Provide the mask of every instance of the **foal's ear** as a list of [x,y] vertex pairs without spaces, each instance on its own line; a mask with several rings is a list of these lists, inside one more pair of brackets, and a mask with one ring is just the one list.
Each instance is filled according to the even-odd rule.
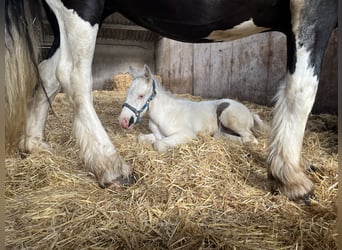
[[133,77],[134,78],[135,78],[139,75],[137,71],[136,73],[136,69],[135,71],[131,65],[129,65],[129,72]]
[[152,74],[150,69],[145,63],[144,68],[144,77],[148,80],[150,80],[152,78]]

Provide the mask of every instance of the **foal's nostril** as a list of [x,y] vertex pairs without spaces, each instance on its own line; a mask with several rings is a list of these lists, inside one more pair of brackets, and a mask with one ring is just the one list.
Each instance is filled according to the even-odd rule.
[[129,122],[128,127],[130,127],[134,122],[134,120],[133,115],[129,120]]

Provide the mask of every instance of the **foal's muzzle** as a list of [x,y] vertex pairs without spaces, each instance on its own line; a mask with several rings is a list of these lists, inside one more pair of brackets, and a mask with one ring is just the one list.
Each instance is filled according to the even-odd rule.
[[[136,117],[136,122],[134,123],[139,123],[141,122],[141,118],[140,116],[143,111],[144,111],[145,107],[141,108],[143,109],[138,110],[129,104],[128,103],[124,103],[122,107],[126,107],[127,108],[131,111],[133,112]],[[130,126],[132,121],[133,123],[134,121],[134,120],[133,116],[132,116],[129,121]]]

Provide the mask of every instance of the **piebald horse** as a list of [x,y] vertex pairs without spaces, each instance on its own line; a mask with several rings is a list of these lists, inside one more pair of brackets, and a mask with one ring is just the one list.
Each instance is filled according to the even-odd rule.
[[[51,103],[62,86],[74,109],[74,120],[73,125],[75,137],[80,149],[80,156],[96,177],[101,187],[109,186],[114,183],[129,184],[134,180],[131,167],[122,160],[105,131],[94,109],[92,101],[92,86],[93,82],[91,69],[97,33],[103,20],[112,13],[118,12],[137,24],[174,40],[193,43],[229,41],[262,32],[279,31],[286,35],[287,43],[287,70],[286,83],[278,90],[271,129],[267,164],[270,187],[272,191],[279,191],[291,199],[299,199],[306,198],[313,192],[314,184],[304,173],[301,163],[301,151],[304,132],[308,117],[314,102],[319,80],[322,60],[331,32],[337,25],[337,0],[242,0],[238,1],[228,0],[158,0],[154,1],[134,0],[45,0],[43,4],[55,35],[53,44],[46,58],[38,64],[38,69],[31,72],[39,73],[42,84],[35,88],[34,96],[29,105],[27,119],[20,143],[21,150],[31,152],[49,147],[44,138],[44,129],[49,107],[48,96]],[[6,88],[10,89],[14,81],[19,87],[30,80],[30,74],[21,77],[20,72],[33,65],[35,57],[18,55],[18,47],[26,45],[20,42],[28,38],[31,45],[25,48],[37,47],[36,43],[30,39],[30,29],[21,26],[32,23],[29,18],[36,19],[27,8],[40,4],[38,0],[6,0],[6,42],[8,55],[21,68],[12,68],[7,74]],[[15,120],[6,124],[19,123]],[[15,75],[20,77],[25,79],[16,79]],[[8,103],[9,110],[12,104]]]
[[148,143],[153,145],[155,149],[161,152],[176,146],[190,141],[200,135],[225,136],[232,140],[243,143],[247,142],[258,143],[255,134],[268,131],[268,126],[260,118],[256,113],[250,111],[246,106],[241,103],[231,99],[224,99],[201,101],[198,102],[176,97],[162,87],[158,80],[151,72],[149,66],[145,65],[143,69],[140,73],[130,67],[130,72],[133,78],[133,82],[127,91],[126,99],[119,116],[119,122],[122,127],[126,129],[132,129],[134,125],[140,123],[143,116],[147,114],[149,118],[149,128],[152,133],[139,136],[139,141]]

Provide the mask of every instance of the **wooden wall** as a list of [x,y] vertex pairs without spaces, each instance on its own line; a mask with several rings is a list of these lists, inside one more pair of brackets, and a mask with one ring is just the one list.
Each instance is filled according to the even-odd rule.
[[[161,39],[157,44],[155,50],[155,72],[162,76],[164,86],[174,93],[189,93],[210,98],[220,98],[227,97],[242,100],[246,100],[265,105],[272,105],[272,100],[279,86],[284,79],[286,72],[286,43],[284,34],[272,32],[252,36],[232,42],[204,44],[191,44],[178,42],[167,39]],[[317,112],[337,113],[337,31],[331,38],[324,63],[318,97],[313,110]]]

